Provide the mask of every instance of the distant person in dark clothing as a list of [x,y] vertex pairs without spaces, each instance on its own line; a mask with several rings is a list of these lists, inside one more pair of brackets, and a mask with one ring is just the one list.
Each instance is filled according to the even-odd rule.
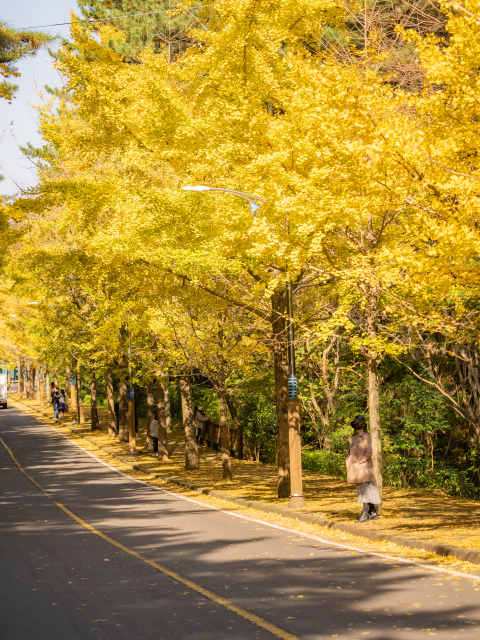
[[57,420],[59,419],[59,411],[60,393],[58,387],[56,386],[51,393],[52,404],[54,413],[54,419]]
[[119,433],[119,414],[120,412],[119,407],[119,403],[117,400],[114,404],[114,410],[116,418],[117,433]]
[[64,414],[66,406],[65,390],[60,390],[58,408],[58,413],[61,414],[62,419],[64,419]]
[[200,449],[202,447],[199,443],[199,439],[204,423],[208,422],[211,416],[206,416],[201,406],[196,404],[194,415],[195,431],[197,445]]
[[152,457],[158,457],[158,432],[159,424],[158,422],[155,418],[150,424],[149,429],[153,442],[153,450]]

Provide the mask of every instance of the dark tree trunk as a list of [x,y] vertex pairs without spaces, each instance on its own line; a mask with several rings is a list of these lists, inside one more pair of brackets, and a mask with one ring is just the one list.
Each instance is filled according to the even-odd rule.
[[91,430],[98,430],[100,425],[99,422],[97,404],[97,394],[96,381],[95,370],[92,366],[90,374],[91,403]]
[[118,385],[119,420],[119,433],[118,433],[120,441],[129,442],[129,431],[128,408],[128,388],[126,380],[122,379]]
[[168,460],[167,435],[165,404],[164,385],[158,379],[157,384],[157,418],[159,426],[158,429],[158,456],[159,460],[166,461]]
[[197,447],[195,435],[194,412],[192,403],[189,379],[187,375],[183,375],[180,379],[180,387],[182,407],[183,421],[185,432],[185,470],[199,469],[199,464],[198,447]]
[[[65,373],[65,399],[66,401],[65,412],[68,412],[70,407],[72,422],[73,422],[75,418],[73,414],[74,404],[74,399],[71,390],[71,380],[70,367],[67,365]],[[69,392],[70,394],[70,402],[69,399]]]
[[272,331],[275,384],[276,409],[278,424],[277,461],[278,481],[278,497],[290,497],[289,451],[289,431],[287,397],[288,399],[287,350],[284,312],[285,300],[285,293],[276,291],[271,297],[272,311]]
[[234,425],[237,430],[238,437],[237,444],[237,451],[238,459],[244,460],[244,441],[243,426],[239,421],[236,409],[232,399],[229,393],[227,391],[226,396],[226,400]]
[[78,419],[79,424],[84,424],[84,418],[83,405],[81,395],[81,377],[80,368],[77,361],[77,366],[75,374],[76,395],[77,397]]
[[218,383],[217,394],[219,399],[220,409],[220,445],[222,456],[222,482],[227,483],[232,483],[232,475],[230,453],[230,448],[228,428],[227,417],[227,405],[224,369],[223,368],[223,364],[219,366],[218,375]]
[[49,368],[47,364],[46,369],[46,381],[45,379],[46,387],[46,407],[50,407],[51,402],[50,393],[50,377]]
[[23,361],[21,355],[19,355],[18,358],[18,372],[19,398],[21,399],[23,398],[24,388],[24,382]]
[[34,370],[32,361],[29,359],[27,359],[27,398],[33,400],[34,398]]
[[171,407],[170,398],[169,379],[169,375],[168,370],[162,373],[163,388],[165,401],[165,407],[166,425],[167,433],[171,432],[172,429],[171,424]]
[[108,434],[110,438],[114,438],[118,435],[117,430],[116,417],[114,407],[114,392],[113,373],[110,367],[107,372],[106,382],[107,390],[108,412],[109,410],[108,419]]
[[155,418],[154,390],[154,385],[150,382],[146,387],[147,402],[148,416],[147,423],[146,442],[146,446],[145,448],[147,452],[152,453],[153,451],[153,440],[150,434],[150,424]]
[[[372,441],[372,461],[375,478],[381,499],[383,492],[383,475],[382,471],[383,463],[382,448],[381,427],[379,405],[378,354],[374,353],[373,348],[368,347],[367,365],[368,371],[369,422]],[[367,311],[366,320],[368,337],[374,342],[377,337],[378,295],[377,291],[372,288],[367,288]]]
[[34,371],[35,388],[36,394],[36,401],[40,403],[40,371],[38,367],[36,367]]

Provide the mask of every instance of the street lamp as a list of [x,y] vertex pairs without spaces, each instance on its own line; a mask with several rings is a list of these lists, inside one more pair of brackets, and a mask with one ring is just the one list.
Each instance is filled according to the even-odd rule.
[[[289,504],[289,508],[302,508],[306,506],[303,493],[300,427],[300,417],[295,363],[294,326],[293,317],[293,300],[294,284],[290,280],[286,286],[286,296],[288,321],[287,332],[287,345],[289,369],[288,378],[288,398],[287,403],[288,413],[289,435],[290,482],[291,492]],[[196,192],[217,191],[229,193],[249,201],[251,211],[253,215],[261,207],[256,202],[267,203],[264,199],[258,196],[231,189],[199,185],[197,186],[184,186],[182,190]]]

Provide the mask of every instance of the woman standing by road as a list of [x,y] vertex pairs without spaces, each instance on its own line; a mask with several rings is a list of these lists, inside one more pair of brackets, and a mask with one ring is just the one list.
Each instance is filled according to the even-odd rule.
[[346,457],[347,477],[347,483],[356,484],[357,492],[357,502],[363,503],[363,510],[357,523],[361,523],[379,518],[374,505],[382,504],[375,478],[371,459],[372,453],[372,442],[370,434],[367,431],[365,417],[362,415],[357,415],[351,425],[354,430],[354,434],[349,439],[350,446]]

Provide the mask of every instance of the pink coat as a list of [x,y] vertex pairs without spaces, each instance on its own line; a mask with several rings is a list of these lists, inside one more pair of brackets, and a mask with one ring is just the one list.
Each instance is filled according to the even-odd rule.
[[372,442],[370,434],[364,431],[361,435],[355,435],[349,438],[350,446],[346,457],[347,477],[347,483],[351,483],[358,484],[366,482],[370,482],[375,480],[371,458],[372,454]]

